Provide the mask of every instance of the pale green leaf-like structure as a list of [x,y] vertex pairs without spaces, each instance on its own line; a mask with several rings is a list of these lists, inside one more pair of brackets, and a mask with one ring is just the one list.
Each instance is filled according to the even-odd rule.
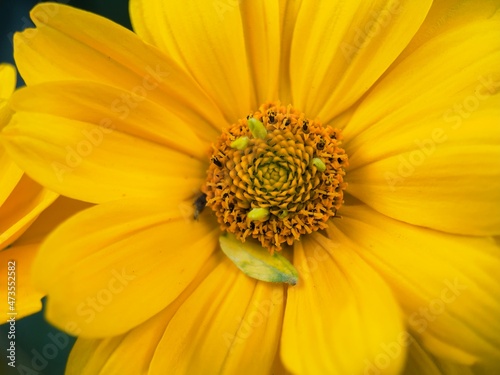
[[231,141],[230,147],[233,148],[240,150],[242,150],[246,148],[249,142],[249,138],[247,137],[240,137],[232,142]]
[[298,273],[294,266],[283,256],[276,252],[273,255],[258,243],[251,240],[243,243],[236,238],[233,234],[227,233],[219,237],[220,245],[223,251],[243,273],[258,280],[269,282],[287,283],[291,285],[296,285],[298,278]]
[[322,160],[318,158],[314,158],[312,161],[312,163],[320,172],[324,172],[326,170],[326,166],[325,164]]
[[265,219],[269,217],[269,210],[266,208],[253,208],[247,215],[248,219],[255,221],[261,220]]
[[263,123],[260,121],[252,117],[247,120],[248,125],[251,132],[254,138],[256,138],[265,139],[267,135],[267,131]]

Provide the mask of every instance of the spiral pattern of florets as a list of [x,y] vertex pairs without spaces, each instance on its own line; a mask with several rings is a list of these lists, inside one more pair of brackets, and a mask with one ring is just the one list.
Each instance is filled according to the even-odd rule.
[[[340,145],[340,130],[322,125],[319,121],[306,118],[304,114],[294,109],[291,105],[283,106],[278,103],[268,103],[261,106],[259,110],[225,129],[212,148],[211,163],[207,173],[207,179],[203,190],[207,197],[207,204],[215,213],[222,230],[233,233],[243,242],[248,236],[259,240],[261,244],[272,252],[281,249],[284,243],[290,245],[302,235],[326,228],[326,221],[335,216],[343,201],[343,191],[347,185],[343,182],[347,157]],[[265,128],[267,132],[263,138],[255,137],[250,130],[248,121],[252,118],[258,120]],[[242,142],[237,142],[241,149],[236,148],[235,143],[238,139]]]

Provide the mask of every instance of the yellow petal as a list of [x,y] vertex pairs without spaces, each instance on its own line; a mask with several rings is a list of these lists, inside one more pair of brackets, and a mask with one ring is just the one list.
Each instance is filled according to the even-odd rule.
[[0,312],[7,319],[14,316],[16,320],[40,311],[42,307],[41,299],[44,295],[35,289],[33,282],[31,280],[31,268],[33,260],[39,247],[39,244],[13,246],[0,252],[0,272],[4,279],[0,286],[0,297],[2,302]]
[[299,12],[301,6],[302,0],[293,1],[285,0],[279,0],[280,6],[281,41],[281,47],[280,74],[279,97],[283,103],[294,103],[291,96],[290,77],[291,46],[294,34],[294,29],[298,12]]
[[[47,81],[70,80],[94,81],[128,90],[133,95],[145,96],[170,110],[187,123],[202,127],[216,136],[217,131],[225,122],[220,112],[202,91],[197,83],[178,67],[176,63],[155,48],[142,42],[134,33],[102,17],[67,6],[53,3],[46,3],[35,6],[30,14],[37,29],[28,29],[14,36],[14,55],[19,71],[28,85]],[[124,105],[128,105],[126,99]]]
[[252,2],[219,0],[211,1],[200,0],[187,2],[180,0],[165,2],[160,0],[145,2],[139,0],[130,2],[131,17],[136,32],[151,43],[157,46],[186,68],[200,84],[213,98],[228,120],[232,122],[246,115],[250,110],[254,110],[264,101],[277,99],[277,91],[280,48],[279,7],[276,1],[257,0]]
[[12,192],[15,188],[22,176],[23,176],[23,172],[12,159],[0,143],[0,205],[2,205]]
[[284,289],[281,285],[257,281],[246,276],[233,265],[227,258],[210,274],[179,308],[171,320],[157,349],[150,368],[150,374],[234,374],[238,373],[265,374],[270,372],[278,346],[284,306]]
[[[240,10],[239,10],[243,25],[246,51],[248,58],[248,63],[258,105],[270,100],[279,99],[278,90],[279,69],[281,48],[280,33],[280,23],[276,21],[280,18],[280,9],[278,1],[258,0],[251,1],[239,1]],[[220,4],[227,3],[227,1],[221,0],[216,0]]]
[[426,42],[440,34],[443,34],[451,30],[460,28],[468,24],[489,19],[494,16],[500,7],[498,0],[482,0],[478,2],[473,2],[458,0],[443,0],[439,1],[434,1],[424,22],[419,29],[417,33],[405,50],[399,57],[398,61],[403,60],[416,49]]
[[406,314],[408,326],[414,335],[422,340],[424,347],[435,355],[469,365],[475,362],[487,367],[497,363],[500,356],[500,304],[497,297],[500,290],[500,284],[497,276],[500,271],[500,248],[491,238],[457,236],[409,225],[389,218],[364,206],[343,206],[341,213],[344,219],[336,221],[329,231],[329,235],[342,243],[346,242],[358,250],[358,254],[380,272],[391,286]]
[[157,346],[169,321],[172,312],[167,308],[142,324],[124,334],[103,339],[78,338],[71,351],[66,368],[65,375],[81,375],[114,374],[129,375],[147,374],[149,366],[155,352]]
[[[406,222],[447,232],[468,235],[500,235],[500,133],[496,125],[500,122],[500,109],[493,109],[478,112],[463,122],[463,128],[455,130],[446,130],[442,122],[429,120],[424,124],[415,124],[415,130],[401,133],[380,142],[387,146],[385,150],[391,154],[382,156],[377,160],[348,172],[349,193],[380,212],[392,217]],[[360,151],[357,155],[362,159],[364,151]],[[495,101],[500,106],[500,95]],[[406,150],[398,149],[398,145],[402,145]],[[382,144],[375,147],[380,152]]]
[[68,332],[86,337],[103,337],[122,333],[143,322],[172,302],[189,283],[217,245],[218,230],[214,230],[216,225],[203,220],[195,221],[190,217],[184,217],[179,206],[163,204],[157,201],[135,199],[127,200],[123,199],[90,208],[76,215],[57,228],[44,243],[34,264],[34,278],[42,291],[48,294],[46,317],[51,323]]
[[[186,123],[167,109],[154,103],[146,97],[117,88],[95,82],[73,81],[43,83],[28,87],[18,91],[13,97],[11,105],[16,112],[37,113],[48,114],[104,126],[120,132],[162,145],[190,156],[205,160],[209,146],[200,140],[193,129]],[[96,144],[105,140],[94,133],[88,138]]]
[[[224,255],[217,251],[207,261],[188,287],[184,290],[178,298],[163,310],[145,322],[124,334],[102,339],[79,338],[72,349],[66,369],[66,375],[127,374],[134,375],[147,373],[155,352],[168,324],[179,308],[198,286],[203,279],[220,263]],[[134,361],[129,360],[133,357]],[[170,371],[166,369],[165,373]]]
[[51,232],[64,221],[80,211],[93,206],[86,202],[74,200],[60,195],[53,203],[40,213],[29,227],[13,245],[23,245],[35,243],[41,243],[50,232]]
[[15,114],[10,124],[3,131],[4,145],[11,155],[30,176],[52,190],[72,198],[96,203],[126,197],[167,197],[178,204],[184,198],[191,196],[199,189],[205,177],[205,163],[176,151],[146,140],[113,129],[104,124],[95,124],[48,114],[20,112]]
[[431,1],[415,2],[411,1],[328,1],[322,2],[306,1],[302,2],[294,28],[290,59],[290,75],[294,105],[310,116],[319,116],[325,124],[351,105],[362,96],[385,71],[409,42],[423,21],[430,7]]
[[15,241],[28,227],[37,217],[45,209],[56,200],[58,194],[44,188],[25,175],[23,176],[9,196],[6,200],[0,207],[0,250]]
[[[500,15],[487,21],[473,23],[457,29],[453,29],[430,40],[397,65],[377,84],[363,101],[344,129],[345,146],[352,149],[350,157],[355,166],[364,164],[370,160],[357,161],[352,152],[361,153],[360,147],[366,144],[369,135],[371,141],[370,148],[380,152],[390,140],[390,136],[415,130],[417,124],[424,127],[424,120],[441,121],[441,126],[447,131],[458,130],[462,123],[456,123],[454,115],[459,115],[459,119],[464,121],[487,108],[496,107],[490,103],[497,93],[500,77],[500,41],[497,37],[500,20]],[[373,142],[375,135],[378,135],[377,142]],[[396,144],[397,148],[405,145]],[[383,145],[378,147],[380,141]]]
[[[14,162],[6,152],[4,148],[0,144],[0,206],[2,205],[15,187],[22,176],[23,172]],[[11,64],[0,64],[0,131],[6,125],[10,119],[12,112],[7,103],[15,88],[16,82],[16,70]]]
[[13,93],[16,86],[16,71],[13,65],[2,63],[0,66],[0,109],[6,101],[11,95]]
[[348,173],[349,192],[382,213],[406,222],[453,233],[472,235],[498,235],[500,231],[500,135],[500,94],[500,41],[498,37],[499,19],[473,24],[433,39],[412,54],[382,80],[360,106],[344,130],[345,148],[350,157],[350,169]]
[[417,340],[412,340],[409,349],[409,355],[405,370],[402,375],[423,375],[421,374],[430,375],[475,375],[471,367],[461,365],[448,361],[439,359],[433,356],[423,348]]
[[56,201],[57,195],[43,188],[25,176],[18,185],[7,201],[0,209],[0,258],[2,274],[12,277],[8,282],[0,286],[0,295],[4,301],[8,301],[8,297],[13,297],[14,305],[7,304],[1,309],[6,313],[11,311],[6,310],[12,306],[17,320],[26,316],[40,311],[42,307],[41,300],[44,294],[40,292],[32,280],[31,271],[31,266],[42,241],[47,235],[51,231],[65,219],[89,204],[60,197]]
[[398,374],[404,363],[406,352],[405,340],[407,335],[404,330],[402,316],[389,288],[376,272],[355,253],[347,241],[342,243],[334,242],[319,234],[312,234],[294,245],[294,264],[299,272],[299,281],[296,286],[288,288],[288,293],[281,345],[281,357],[286,367],[294,373],[303,374],[361,374],[371,370],[373,366],[383,366],[383,374]]
[[103,339],[78,338],[71,351],[66,368],[65,375],[82,375],[113,374],[130,375],[147,374],[149,366],[157,345],[162,336],[166,322],[162,319],[164,314],[157,314],[156,316],[137,327],[126,333],[121,335]]

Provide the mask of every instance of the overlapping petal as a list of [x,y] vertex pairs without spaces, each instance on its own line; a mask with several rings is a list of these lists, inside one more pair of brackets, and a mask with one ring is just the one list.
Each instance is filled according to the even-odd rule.
[[64,80],[78,80],[93,81],[117,87],[130,92],[132,99],[122,98],[122,105],[133,106],[135,96],[146,97],[167,108],[190,124],[196,124],[206,130],[207,140],[217,135],[217,131],[225,122],[224,118],[208,96],[202,90],[172,59],[152,46],[146,44],[130,31],[102,17],[64,5],[53,3],[44,3],[33,8],[31,15],[37,29],[29,29],[15,35],[14,42],[15,47],[14,52],[16,63],[23,78],[28,85],[44,82]]
[[[24,88],[18,91],[12,98],[11,106],[17,113],[48,114],[83,121],[98,125],[155,143],[190,156],[205,160],[208,147],[195,133],[200,130],[186,123],[168,109],[157,104],[146,97],[118,88],[95,82],[75,81],[58,81],[45,83]],[[97,143],[105,141],[94,135],[89,140]]]
[[262,102],[277,99],[278,78],[280,50],[279,7],[277,1],[256,0],[251,2],[218,0],[210,1],[197,0],[188,2],[180,0],[165,2],[160,0],[146,2],[138,0],[130,2],[130,10],[134,28],[138,34],[174,58],[178,64],[184,66],[207,92],[209,92],[230,123],[256,109]]
[[391,286],[406,314],[409,329],[422,341],[424,348],[439,357],[453,360],[468,365],[475,363],[486,369],[498,365],[500,357],[500,324],[498,318],[500,314],[500,304],[497,297],[500,287],[497,276],[500,271],[499,245],[489,238],[458,236],[421,228],[391,219],[364,206],[343,206],[342,211],[343,218],[330,228],[329,234],[341,243],[350,243],[360,256],[377,270]]
[[10,97],[14,90],[16,86],[16,72],[15,68],[11,65],[2,63],[0,66],[0,107],[4,107],[3,106],[6,100]]
[[[9,243],[9,247],[0,246],[0,267],[2,274],[12,278],[0,285],[0,297],[8,303],[8,296],[13,297],[12,304],[2,304],[3,313],[12,312],[17,313],[16,320],[41,310],[42,306],[41,300],[44,294],[39,291],[32,279],[31,270],[34,259],[45,237],[60,223],[72,215],[85,208],[90,207],[87,203],[76,201],[61,196],[54,202],[46,199],[43,203],[33,204],[32,212],[26,212],[30,199],[26,199],[26,202],[18,202],[19,213],[11,206],[11,212],[4,211],[5,205],[0,208],[0,216],[4,222],[8,222],[10,218],[21,217],[19,221],[25,225],[16,225],[7,229],[2,228],[2,238],[6,238],[9,233],[11,234],[7,242],[3,242],[3,246]],[[25,191],[26,196],[36,202],[30,191]],[[41,189],[37,184],[31,181],[31,185],[36,186]],[[22,228],[14,232],[16,227]],[[6,310],[12,306],[14,310]],[[44,195],[42,190],[38,195]],[[12,236],[13,231],[17,236]],[[17,240],[13,240],[22,234]],[[50,204],[48,208],[44,207]]]
[[[0,311],[4,317],[8,318],[13,317],[19,319],[37,312],[41,310],[42,306],[41,300],[44,295],[36,290],[31,280],[31,266],[34,258],[39,247],[39,244],[31,244],[14,246],[0,251],[0,271],[5,280],[0,286],[0,297],[4,303],[2,303]],[[13,314],[17,315],[8,315]]]
[[441,34],[462,28],[473,23],[485,21],[495,16],[500,8],[500,5],[497,0],[483,0],[479,3],[459,0],[442,0],[433,2],[425,20],[414,37],[395,62],[396,65],[423,44]]
[[[204,178],[204,162],[175,150],[136,136],[114,130],[111,123],[96,123],[44,113],[19,112],[14,115],[10,123],[3,131],[4,145],[23,169],[36,180],[59,193],[73,198],[96,203],[126,197],[148,197],[167,198],[178,203],[182,199],[195,195]],[[133,122],[133,116],[123,120],[128,123]],[[103,92],[102,99],[107,98]]]
[[349,242],[335,242],[320,234],[312,234],[294,245],[294,265],[298,269],[300,278],[297,285],[288,289],[288,293],[281,345],[281,355],[284,363],[293,373],[308,374],[361,374],[375,366],[384,374],[398,374],[404,364],[407,348],[402,348],[391,358],[385,361],[384,346],[388,345],[405,335],[402,316],[396,301],[387,285],[365,261],[351,249]]
[[86,337],[103,337],[122,333],[145,321],[171,303],[192,280],[217,245],[217,227],[208,221],[193,221],[191,216],[186,218],[181,206],[159,203],[155,200],[122,200],[99,205],[84,211],[67,221],[55,230],[44,243],[34,264],[34,279],[42,291],[49,295],[46,316],[49,321],[63,330]]
[[[240,272],[219,252],[208,259],[203,268],[186,290],[172,303],[162,311],[146,322],[126,333],[117,337],[102,339],[78,339],[70,357],[67,372],[71,374],[104,374],[118,371],[123,374],[184,374],[188,373],[229,374],[240,372],[244,369],[245,373],[268,373],[274,361],[278,344],[284,305],[284,288],[277,284],[262,283],[249,278]],[[131,356],[138,357],[134,363],[127,363]]]
[[159,375],[167,372],[173,374],[233,374],[243,371],[250,374],[257,373],[267,373],[271,370],[278,347],[284,308],[284,289],[282,285],[258,281],[245,275],[234,266],[229,259],[225,258],[180,307],[168,325],[151,364],[150,373]]
[[293,102],[295,106],[311,116],[319,116],[325,124],[359,99],[386,70],[406,46],[422,23],[430,7],[431,1],[383,1],[302,1],[293,31],[290,59],[290,76]]
[[[473,235],[498,235],[500,228],[500,130],[498,124],[500,120],[500,40],[498,36],[500,17],[482,22],[474,23],[438,36],[424,44],[392,70],[373,90],[359,107],[344,130],[345,147],[350,157],[350,168],[348,172],[349,192],[382,213],[406,222],[454,233]],[[469,35],[464,41],[463,35]]]
[[[147,373],[153,357],[157,351],[157,346],[163,336],[168,324],[181,305],[192,293],[200,283],[221,261],[221,253],[214,253],[205,263],[201,270],[185,290],[171,303],[163,310],[150,319],[129,331],[121,335],[101,339],[79,338],[76,342],[69,357],[66,371],[66,375],[92,375],[114,373],[135,375]],[[134,357],[134,361],[129,360]]]
[[57,199],[58,194],[44,188],[24,174],[21,179],[17,184],[6,200],[0,205],[0,249],[4,248],[16,240],[40,214],[44,210]]
[[[16,70],[12,65],[8,64],[0,64],[0,131],[8,121],[11,115],[11,111],[7,104],[10,97],[14,91],[16,84]],[[4,175],[2,174],[5,167],[5,163],[4,159],[3,152],[0,147],[0,176]]]
[[409,349],[409,354],[404,375],[420,375],[424,374],[429,375],[474,375],[472,367],[441,360],[435,357],[423,348],[417,340],[412,340]]

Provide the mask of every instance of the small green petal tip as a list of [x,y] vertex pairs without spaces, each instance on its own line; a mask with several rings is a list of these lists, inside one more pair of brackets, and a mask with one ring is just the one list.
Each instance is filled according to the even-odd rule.
[[324,172],[326,170],[326,166],[324,162],[321,159],[317,158],[313,158],[312,161],[312,165],[316,166],[316,167],[320,172]]
[[238,150],[242,150],[246,148],[248,144],[249,140],[249,138],[247,137],[241,137],[235,140],[236,141],[231,142],[230,147]]
[[253,221],[258,221],[266,219],[269,215],[269,210],[266,208],[254,208],[249,212],[247,216],[248,218],[249,219]]
[[267,134],[267,130],[262,122],[252,117],[247,120],[249,128],[254,138],[256,138],[265,139]]

